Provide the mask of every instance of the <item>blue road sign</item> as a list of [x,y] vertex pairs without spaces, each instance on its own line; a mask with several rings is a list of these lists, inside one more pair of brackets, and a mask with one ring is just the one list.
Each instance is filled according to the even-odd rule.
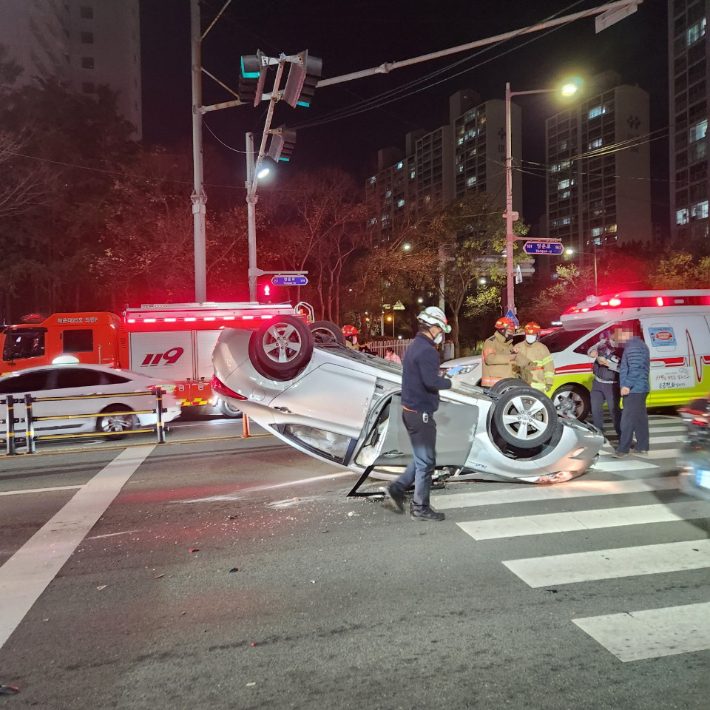
[[563,244],[559,242],[552,243],[531,241],[526,241],[523,247],[525,254],[549,255],[561,255],[564,250]]
[[308,284],[308,280],[306,276],[298,275],[276,275],[271,278],[271,283],[276,286],[304,286]]
[[514,323],[517,328],[519,326],[519,322],[517,317],[514,312],[510,308],[506,314],[506,317],[510,319],[511,319]]

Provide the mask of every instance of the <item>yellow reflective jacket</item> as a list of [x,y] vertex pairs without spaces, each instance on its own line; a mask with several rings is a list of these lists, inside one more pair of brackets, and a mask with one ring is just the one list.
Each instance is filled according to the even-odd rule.
[[527,360],[517,355],[514,362],[511,362],[511,351],[514,347],[511,340],[507,341],[498,331],[484,342],[482,353],[482,376],[481,385],[488,388],[501,379],[517,377],[513,365],[522,368],[526,366]]
[[524,341],[515,346],[520,362],[516,361],[519,368],[519,376],[533,388],[543,391],[552,386],[554,380],[555,370],[552,356],[548,348],[538,340],[531,344]]

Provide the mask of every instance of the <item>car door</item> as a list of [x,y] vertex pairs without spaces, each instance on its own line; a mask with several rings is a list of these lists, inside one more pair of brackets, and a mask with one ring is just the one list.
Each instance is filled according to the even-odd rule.
[[[384,403],[376,418],[369,423],[369,429],[360,448],[354,456],[355,464],[365,467],[370,465],[403,467],[408,465],[414,458],[408,434],[402,419],[402,406],[400,393],[391,396],[388,402]],[[478,406],[474,404],[455,402],[442,399],[438,411],[434,414],[437,427],[436,452],[437,467],[448,466],[458,468],[463,467],[469,456],[478,424],[480,413]]]
[[[35,370],[15,375],[6,376],[0,379],[0,417],[7,423],[7,397],[11,396],[15,399],[14,408],[14,419],[19,420],[15,424],[15,429],[18,435],[24,435],[26,428],[25,416],[26,417],[25,395],[29,394],[34,398],[46,395],[54,380],[54,370],[49,369],[45,370]],[[2,429],[2,434],[6,433],[6,423]],[[37,414],[33,405],[33,415]]]

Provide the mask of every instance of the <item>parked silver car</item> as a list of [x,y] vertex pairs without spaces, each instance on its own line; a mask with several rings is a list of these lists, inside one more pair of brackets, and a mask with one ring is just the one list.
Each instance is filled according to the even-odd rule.
[[[213,352],[215,375],[212,385],[216,395],[238,407],[259,424],[299,450],[324,461],[362,473],[371,466],[381,469],[408,465],[412,455],[408,437],[402,423],[400,393],[403,367],[345,347],[338,326],[319,322],[314,335],[306,323],[292,316],[279,316],[257,330],[224,329]],[[475,385],[455,384],[454,389],[442,391],[437,420],[437,466],[456,469],[458,478],[523,481],[536,483],[565,481],[584,473],[594,462],[604,441],[595,429],[579,421],[560,418],[548,397],[525,386],[488,394]]]

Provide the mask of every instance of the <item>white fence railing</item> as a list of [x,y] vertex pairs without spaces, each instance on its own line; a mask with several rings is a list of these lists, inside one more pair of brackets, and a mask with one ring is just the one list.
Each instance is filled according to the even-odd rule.
[[394,339],[387,341],[375,341],[368,343],[368,346],[375,355],[384,358],[386,348],[392,348],[402,361],[403,359],[407,348],[412,341],[412,339]]

